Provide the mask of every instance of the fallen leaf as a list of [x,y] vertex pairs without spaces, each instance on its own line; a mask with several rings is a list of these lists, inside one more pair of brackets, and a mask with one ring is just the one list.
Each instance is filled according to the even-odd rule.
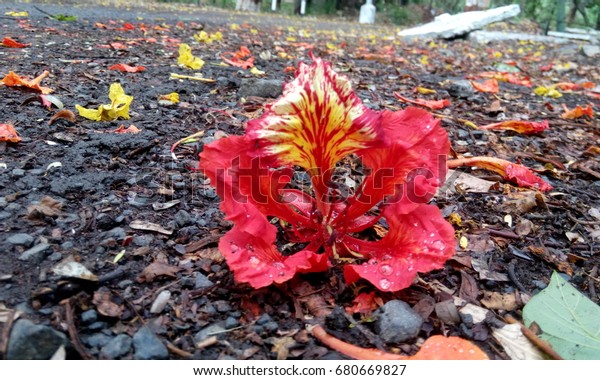
[[164,105],[172,105],[178,103],[179,103],[179,94],[175,92],[174,92],[164,95],[160,95],[158,99],[159,104]]
[[483,290],[483,298],[480,300],[481,304],[490,309],[503,310],[507,311],[511,311],[519,309],[523,306],[523,303],[519,301],[514,293],[501,293]]
[[383,304],[382,298],[377,297],[375,292],[371,292],[369,293],[361,293],[355,297],[356,298],[352,301],[353,305],[345,308],[346,312],[349,314],[359,313],[362,314],[370,314]]
[[12,71],[8,71],[10,72],[0,81],[9,87],[26,87],[42,93],[43,94],[48,94],[54,91],[54,90],[47,87],[40,86],[41,81],[45,78],[51,74],[47,71],[45,71],[37,77],[31,80],[20,76]]
[[414,91],[422,95],[436,94],[437,92],[436,90],[425,88],[420,86],[416,86]]
[[157,232],[166,235],[171,235],[173,232],[173,230],[168,230],[157,224],[141,220],[135,220],[131,222],[129,226],[134,229],[144,230]]
[[125,134],[127,133],[132,134],[136,134],[142,131],[134,125],[133,124],[127,127],[126,127],[122,124],[116,129],[108,131],[110,132],[120,134]]
[[5,15],[15,17],[28,17],[29,15],[30,14],[26,11],[16,12],[18,11],[9,11],[5,13]]
[[273,338],[272,342],[273,346],[270,352],[276,353],[276,360],[284,360],[288,359],[289,353],[290,348],[296,345],[298,343],[292,338],[294,337],[287,336],[280,338]]
[[583,116],[589,116],[591,119],[594,115],[594,112],[591,105],[587,105],[584,109],[583,107],[578,105],[575,109],[570,110],[567,108],[565,104],[563,104],[563,107],[565,111],[560,117],[564,119],[575,119],[579,118]]
[[0,142],[8,142],[17,143],[21,141],[22,140],[15,129],[11,124],[0,124]]
[[43,218],[43,216],[54,217],[58,216],[63,215],[62,209],[63,203],[48,196],[44,196],[39,203],[29,205],[27,208],[27,218],[33,220]]
[[109,94],[109,98],[112,104],[100,105],[97,110],[85,108],[77,104],[75,106],[79,113],[79,115],[88,119],[96,121],[112,121],[118,119],[118,118],[129,119],[129,110],[133,97],[125,94],[125,93],[122,87],[119,83],[114,83],[110,85]]
[[553,272],[549,285],[539,293],[531,298],[523,310],[523,318],[526,326],[536,323],[541,329],[540,337],[550,343],[553,349],[565,359],[575,360],[600,358],[600,330],[597,323],[600,319],[600,307],[589,299],[561,277],[557,272]]
[[135,281],[142,282],[152,282],[155,278],[160,277],[175,277],[176,273],[182,270],[182,268],[159,262],[155,262],[144,268],[144,269]]
[[124,310],[124,305],[120,305],[116,304],[113,300],[113,293],[108,289],[103,287],[94,292],[92,302],[96,307],[99,314],[109,317],[114,317],[119,318],[122,314]]
[[535,94],[539,96],[558,98],[562,97],[562,94],[557,90],[556,90],[554,86],[549,87],[539,86],[534,91]]
[[64,277],[81,279],[89,281],[98,281],[98,277],[95,275],[82,264],[78,262],[74,261],[73,256],[69,256],[54,266],[52,270],[56,275]]
[[492,328],[492,334],[504,349],[507,355],[513,360],[544,360],[545,358],[542,353],[529,339],[525,337],[521,331],[521,325],[514,323],[516,324],[508,324],[500,328]]
[[238,67],[244,69],[248,69],[254,66],[254,58],[251,53],[249,49],[245,46],[241,46],[238,51],[234,52],[225,52],[221,54],[221,58],[225,62],[233,66]]

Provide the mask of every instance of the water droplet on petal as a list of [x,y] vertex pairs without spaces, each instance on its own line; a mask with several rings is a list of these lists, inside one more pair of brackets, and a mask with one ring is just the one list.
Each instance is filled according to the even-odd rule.
[[370,265],[374,265],[378,264],[378,261],[376,259],[372,258],[373,259],[368,260],[368,264]]
[[382,261],[387,261],[391,259],[392,258],[391,256],[386,254],[386,256],[385,254],[382,258]]
[[272,266],[278,269],[282,269],[284,268],[284,264],[280,262],[275,262],[271,265],[274,265]]
[[254,251],[254,248],[252,244],[247,244],[246,247],[247,250],[250,251]]
[[238,252],[240,248],[239,246],[235,244],[230,242],[230,247],[231,253],[235,253],[234,254]]
[[379,272],[383,275],[388,276],[392,274],[393,273],[393,269],[391,265],[386,264],[379,266]]
[[440,240],[436,240],[429,246],[432,248],[436,250],[441,251],[445,249],[446,248],[446,244],[442,241]]
[[251,256],[249,259],[250,264],[255,265],[259,264],[260,262],[260,260],[255,256]]
[[389,280],[385,279],[381,279],[379,282],[379,285],[382,290],[386,290],[390,288],[392,284]]

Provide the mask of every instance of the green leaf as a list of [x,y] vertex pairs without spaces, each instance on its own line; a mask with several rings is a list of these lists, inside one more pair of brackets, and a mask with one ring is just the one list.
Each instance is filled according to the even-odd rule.
[[528,302],[523,311],[524,322],[528,326],[533,322],[537,323],[542,331],[541,338],[549,342],[557,353],[566,359],[600,359],[600,307],[594,303],[554,272],[548,287],[534,297]]
[[503,63],[496,63],[494,66],[497,71],[506,72],[510,72],[512,73],[518,72],[522,71],[518,68],[514,66]]
[[60,14],[55,14],[57,15],[52,15],[52,19],[53,18],[59,21],[75,21],[77,20],[77,16],[68,15]]

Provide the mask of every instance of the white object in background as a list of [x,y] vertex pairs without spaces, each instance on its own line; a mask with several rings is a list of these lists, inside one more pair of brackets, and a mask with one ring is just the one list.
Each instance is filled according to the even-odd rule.
[[306,8],[306,0],[301,0],[300,14],[303,15],[305,14]]
[[368,23],[373,24],[375,21],[376,7],[372,4],[372,0],[366,0],[365,4],[361,6],[359,19],[359,23]]
[[272,0],[271,10],[274,11],[276,11],[277,7],[277,0]]

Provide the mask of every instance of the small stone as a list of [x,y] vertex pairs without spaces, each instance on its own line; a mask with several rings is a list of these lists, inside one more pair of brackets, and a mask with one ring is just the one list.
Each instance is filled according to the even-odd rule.
[[141,247],[145,247],[150,246],[153,241],[154,241],[154,237],[151,235],[137,235],[133,237],[132,243],[135,245]]
[[48,259],[48,260],[53,262],[57,262],[61,260],[63,258],[62,253],[58,252],[54,252],[46,258]]
[[187,211],[183,210],[179,210],[175,215],[175,220],[176,226],[181,227],[183,227],[189,225],[193,223],[193,219],[192,217]]
[[582,47],[582,51],[584,55],[591,58],[597,56],[595,55],[600,55],[600,46],[598,45],[593,45],[587,44],[589,45],[585,45]]
[[184,182],[174,182],[173,184],[173,188],[177,190],[180,190],[185,189],[186,185],[186,183]]
[[105,329],[109,327],[109,324],[106,322],[100,321],[96,321],[87,326],[87,330],[92,331],[99,331]]
[[134,358],[139,360],[168,359],[169,354],[167,348],[162,342],[147,326],[143,326],[137,331],[133,337],[133,344],[135,351]]
[[168,290],[162,290],[164,291],[160,292],[154,301],[151,307],[150,312],[153,313],[161,313],[165,308],[171,296],[171,292]]
[[97,321],[98,315],[96,310],[95,309],[91,309],[82,313],[80,317],[80,322],[85,325],[88,325]]
[[226,328],[224,329],[231,329],[236,327],[239,326],[239,322],[237,318],[232,317],[228,317],[225,321],[224,327]]
[[51,250],[51,246],[46,243],[41,243],[25,251],[19,256],[19,260],[24,261],[29,261],[39,263],[49,254]]
[[194,341],[196,344],[203,341],[209,337],[221,333],[226,329],[222,323],[223,322],[220,322],[209,325],[201,330],[197,333],[196,333],[194,337]]
[[66,348],[70,348],[70,342],[65,334],[47,326],[38,325],[27,319],[19,319],[14,324],[11,331],[8,343],[8,349],[6,355],[6,359],[11,360],[44,360],[49,359],[62,345]]
[[266,323],[262,326],[267,333],[272,333],[277,331],[279,327],[278,323],[274,321],[272,321],[267,323]]
[[28,234],[24,233],[17,233],[8,237],[6,241],[10,244],[15,245],[20,245],[28,247],[30,247],[33,243],[35,239],[34,237]]
[[83,343],[90,347],[102,347],[110,342],[112,338],[109,336],[103,333],[97,333],[90,335],[86,336],[82,336],[81,339]]
[[0,197],[0,209],[4,209],[8,204],[7,199],[6,201],[6,197]]
[[123,240],[126,236],[126,233],[124,229],[120,227],[117,227],[110,230],[103,234],[103,239],[112,238],[119,241]]
[[214,301],[213,304],[216,309],[219,313],[226,313],[230,311],[231,310],[231,306],[229,302],[225,300],[216,300],[218,301]]
[[46,170],[44,169],[39,168],[37,169],[33,169],[29,171],[30,176],[31,175],[38,176],[42,175],[46,173]]
[[265,324],[272,321],[272,317],[268,314],[266,313],[264,313],[256,320],[256,324],[261,325]]
[[282,93],[283,89],[283,82],[280,80],[266,79],[249,78],[245,79],[242,79],[238,92],[238,96],[243,97],[253,96],[265,98],[275,98],[279,97]]
[[207,276],[201,273],[197,273],[196,276],[194,288],[197,289],[206,289],[211,287],[215,284],[213,282],[209,280]]
[[13,169],[11,173],[13,177],[18,178],[23,177],[25,174],[25,170],[21,169]]
[[125,334],[119,334],[110,341],[109,343],[102,347],[101,352],[102,355],[109,359],[114,359],[119,358],[126,355],[131,350],[132,344],[132,338]]
[[474,88],[468,80],[459,80],[451,83],[448,89],[448,92],[451,96],[459,98],[468,98],[474,94]]
[[405,342],[416,337],[420,330],[423,323],[423,318],[406,303],[399,300],[393,300],[388,302],[375,312],[374,315],[377,319],[375,323],[375,330],[383,341],[388,344],[395,344]]
[[115,227],[116,223],[114,219],[108,214],[104,213],[101,213],[96,216],[96,227],[101,230],[108,230]]

